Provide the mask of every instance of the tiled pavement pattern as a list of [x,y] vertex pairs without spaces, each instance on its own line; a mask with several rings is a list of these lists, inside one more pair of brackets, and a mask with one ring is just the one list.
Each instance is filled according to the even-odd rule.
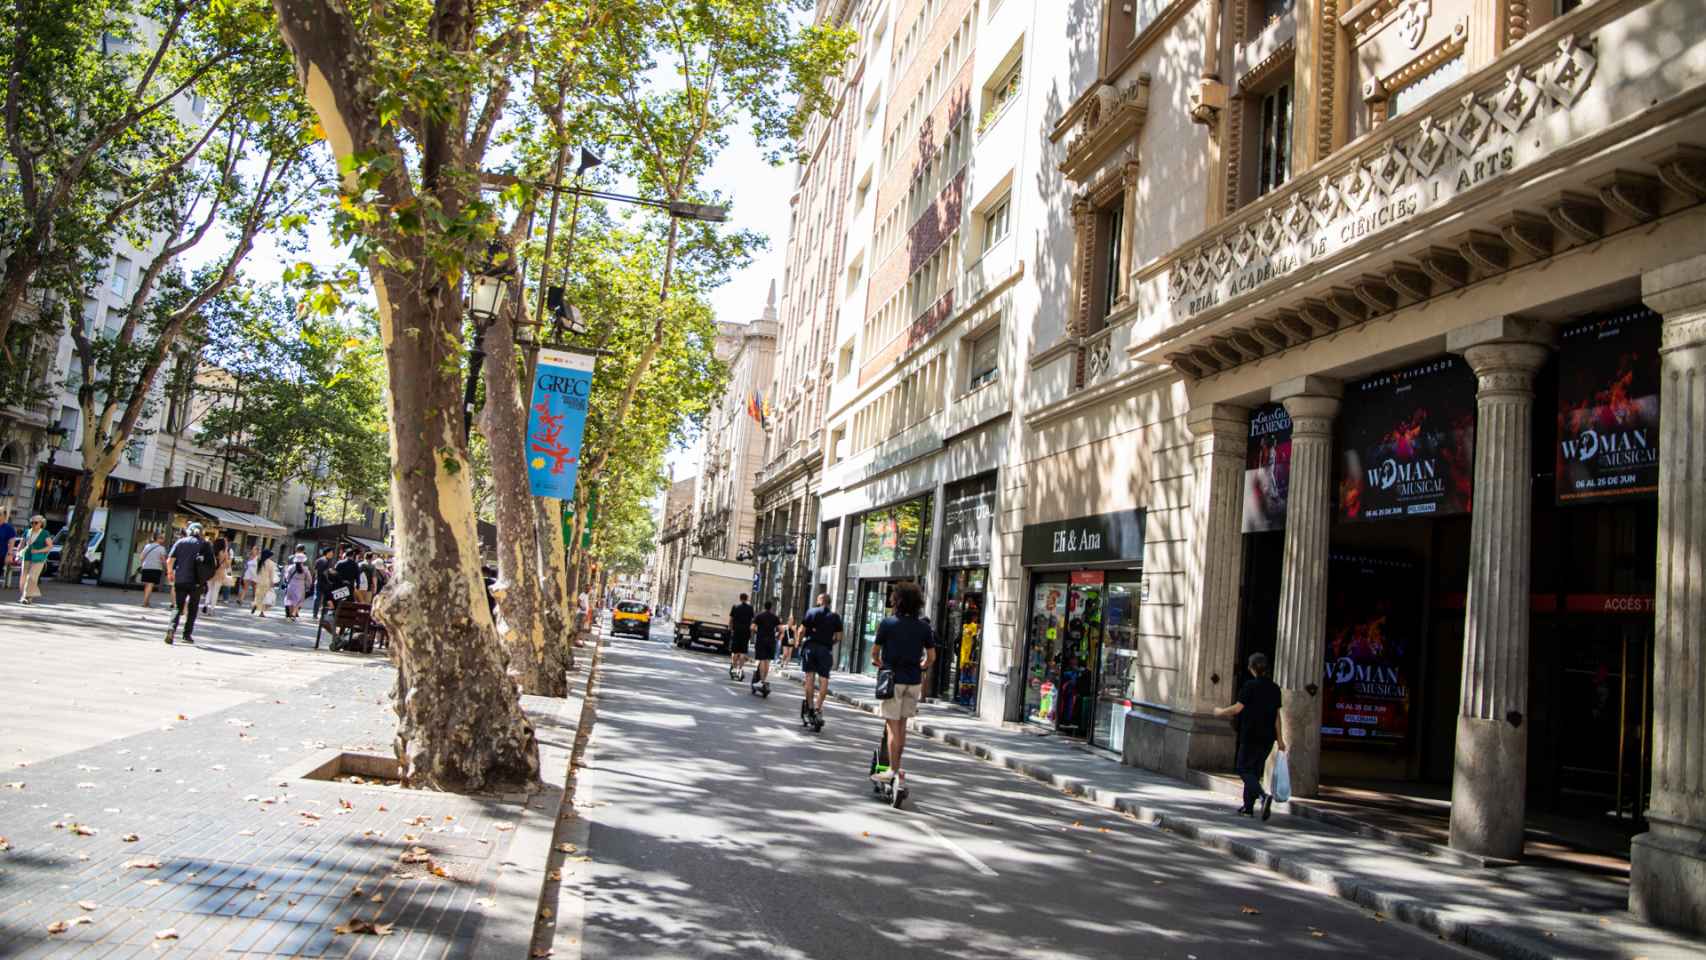
[[[1465,867],[1392,842],[1359,836],[1311,818],[1284,816],[1285,805],[1276,805],[1271,824],[1233,816],[1238,799],[1126,765],[1078,743],[1012,724],[997,726],[955,707],[925,703],[910,729],[1103,806],[1135,816],[1205,845],[1490,954],[1506,958],[1601,957],[1635,960],[1698,960],[1706,955],[1706,942],[1640,923],[1627,910],[1627,882],[1565,869],[1524,864],[1496,869]],[[873,676],[836,673],[831,682],[832,695],[846,703],[874,712]],[[798,670],[789,670],[782,695],[796,698]]]
[[[174,713],[151,729],[25,766],[0,766],[0,829],[11,849],[0,854],[0,956],[45,957],[212,956],[467,957],[515,821],[519,797],[471,798],[378,786],[286,779],[281,772],[329,749],[386,755],[395,720],[388,697],[395,674],[383,658],[342,657],[288,649],[292,657],[330,660],[330,672],[278,663],[273,676],[232,675],[229,687],[274,689],[212,713]],[[527,700],[543,739],[557,735],[559,701]],[[107,674],[105,665],[67,666],[59,689],[80,697],[84,674]],[[389,936],[334,932],[355,916],[393,925]],[[235,644],[209,629],[196,656]],[[401,863],[403,855],[417,846],[428,852],[429,863]],[[14,677],[0,677],[0,701],[16,697]],[[152,696],[156,709],[197,695],[186,688],[183,697]],[[147,654],[175,655],[155,637]],[[325,674],[292,688],[286,677]],[[262,637],[249,639],[249,653],[264,653]],[[47,932],[55,920],[71,924],[63,934]],[[112,645],[112,638],[90,639],[75,645]],[[95,829],[93,836],[77,835],[71,823]],[[0,645],[13,625],[0,620]],[[157,860],[157,869],[126,865]],[[155,939],[170,928],[176,939]],[[119,660],[138,651],[115,650]]]

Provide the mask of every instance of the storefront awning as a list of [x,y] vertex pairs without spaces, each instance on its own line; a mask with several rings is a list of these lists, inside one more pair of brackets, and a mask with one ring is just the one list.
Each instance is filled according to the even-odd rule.
[[229,528],[270,537],[283,535],[289,532],[285,526],[258,515],[229,509],[215,507],[185,501],[183,507],[207,518],[223,528]]
[[383,542],[361,537],[349,536],[344,539],[364,550],[385,556],[391,556],[394,551],[390,546]]

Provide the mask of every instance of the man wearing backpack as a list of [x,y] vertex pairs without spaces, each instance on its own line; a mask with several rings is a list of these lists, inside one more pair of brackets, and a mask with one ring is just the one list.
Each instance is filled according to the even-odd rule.
[[180,618],[184,618],[186,603],[188,607],[187,619],[184,619],[184,642],[193,644],[193,634],[202,595],[215,573],[216,560],[212,545],[202,539],[202,526],[198,523],[191,523],[186,530],[185,536],[177,541],[169,551],[166,572],[167,579],[173,590],[174,616],[165,638],[165,644],[173,644]]

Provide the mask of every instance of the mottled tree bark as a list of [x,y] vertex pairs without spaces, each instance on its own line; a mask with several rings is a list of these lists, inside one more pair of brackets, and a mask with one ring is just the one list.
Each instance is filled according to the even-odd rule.
[[[545,592],[543,615],[546,644],[544,654],[544,669],[548,677],[562,678],[576,666],[571,640],[573,601],[568,589],[567,570],[567,556],[563,541],[561,519],[561,500],[539,498],[534,500],[538,533],[539,561]],[[564,678],[564,696],[567,684]]]
[[[407,274],[375,260],[369,263],[387,361],[392,473],[392,504],[398,553],[397,574],[374,611],[390,631],[399,673],[397,754],[411,780],[451,790],[504,788],[536,782],[539,765],[536,739],[520,705],[484,594],[462,417],[461,323],[464,309],[460,287],[427,255],[419,240],[387,235],[383,241]],[[339,0],[274,0],[284,38],[297,60],[299,76],[337,158],[344,162],[361,153],[391,158],[377,188],[388,207],[417,200],[409,169],[411,149],[420,160],[421,189],[432,193],[447,219],[461,215],[483,150],[470,150],[456,128],[466,116],[424,118],[409,151],[381,121],[371,58]],[[472,41],[468,3],[451,3],[433,22],[436,39],[454,49],[468,49]],[[345,189],[357,187],[352,169],[346,171]]]
[[494,318],[486,334],[486,399],[481,418],[491,454],[494,513],[497,529],[498,580],[493,589],[497,601],[497,630],[509,655],[510,669],[525,693],[550,696],[567,695],[561,671],[553,678],[545,668],[545,652],[548,640],[542,615],[546,600],[545,581],[540,568],[538,522],[529,483],[526,437],[527,409],[520,394],[513,314],[520,301]]

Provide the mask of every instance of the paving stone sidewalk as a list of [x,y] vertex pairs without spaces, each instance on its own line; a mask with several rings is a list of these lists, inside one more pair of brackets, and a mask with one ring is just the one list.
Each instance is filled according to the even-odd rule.
[[[1122,763],[1079,743],[1013,725],[993,725],[959,708],[929,702],[908,728],[1103,806],[1117,810],[1330,893],[1492,955],[1509,958],[1647,958],[1651,960],[1695,960],[1706,955],[1706,942],[1640,923],[1627,910],[1627,883],[1572,870],[1522,865],[1493,869],[1462,866],[1397,843],[1360,836],[1307,817],[1289,815],[1285,805],[1276,805],[1274,819],[1266,824],[1233,815],[1238,799]],[[837,700],[874,713],[877,707],[871,676],[836,673],[830,691]]]
[[[0,854],[0,956],[45,957],[210,956],[471,957],[483,923],[496,914],[497,874],[527,800],[521,795],[476,797],[294,778],[290,769],[339,750],[387,757],[395,719],[388,697],[395,671],[382,657],[362,659],[292,690],[261,696],[205,715],[185,714],[159,727],[28,765],[0,770],[0,830],[9,848]],[[523,698],[540,737],[544,762],[564,765],[573,740],[578,701]],[[389,934],[336,932],[358,916]],[[522,909],[521,943],[531,934],[532,901]]]

